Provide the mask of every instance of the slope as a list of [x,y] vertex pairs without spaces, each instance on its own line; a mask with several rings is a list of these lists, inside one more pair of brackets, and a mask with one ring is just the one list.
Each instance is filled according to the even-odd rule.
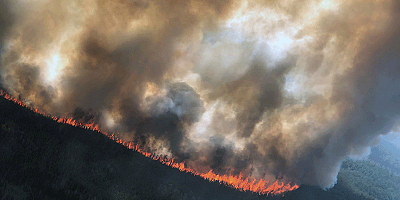
[[286,193],[283,197],[279,196],[262,196],[249,192],[243,192],[215,183],[207,181],[199,177],[171,168],[116,143],[100,133],[58,123],[49,118],[42,116],[5,99],[0,98],[0,198],[4,199],[321,199],[365,199],[353,193],[339,184],[329,191],[324,191],[318,188],[309,186],[302,186],[298,190]]

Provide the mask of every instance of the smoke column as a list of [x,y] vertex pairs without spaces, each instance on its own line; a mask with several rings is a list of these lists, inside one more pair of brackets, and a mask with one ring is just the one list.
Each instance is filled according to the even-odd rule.
[[378,144],[380,135],[390,132],[397,120],[400,112],[400,65],[399,3],[394,0],[354,0],[350,1],[320,0],[285,1],[191,0],[41,0],[0,0],[0,86],[16,97],[24,100],[28,105],[37,106],[49,114],[62,116],[71,115],[82,121],[95,121],[104,128],[116,132],[127,141],[139,141],[145,150],[174,157],[200,172],[213,171],[220,174],[237,174],[270,180],[280,179],[328,188],[334,185],[342,161],[347,158],[368,155],[370,145]]

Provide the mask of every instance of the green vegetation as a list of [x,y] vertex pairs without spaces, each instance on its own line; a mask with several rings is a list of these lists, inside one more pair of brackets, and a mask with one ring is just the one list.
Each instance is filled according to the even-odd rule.
[[386,168],[390,171],[398,175],[400,175],[400,151],[395,145],[384,139],[382,139],[380,143],[376,146],[372,148],[371,149],[371,153],[369,156],[369,158],[382,166]]
[[395,175],[371,160],[366,160],[358,161],[346,160],[343,164],[340,172],[338,178],[342,181],[343,185],[347,187],[354,192],[363,196],[370,199],[391,200],[400,199],[400,177],[396,176]]

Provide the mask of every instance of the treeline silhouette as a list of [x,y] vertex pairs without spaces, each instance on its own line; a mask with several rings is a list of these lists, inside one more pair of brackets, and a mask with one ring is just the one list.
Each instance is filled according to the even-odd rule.
[[[42,116],[5,99],[0,97],[0,199],[141,199],[236,199],[328,199],[374,199],[385,195],[385,190],[381,189],[377,196],[372,194],[379,185],[371,181],[366,191],[352,187],[359,184],[360,180],[351,176],[356,172],[366,177],[365,173],[373,173],[378,166],[374,165],[372,172],[364,169],[360,170],[350,160],[345,166],[345,173],[340,172],[338,182],[333,189],[325,191],[313,186],[302,185],[299,189],[277,196],[263,196],[250,192],[242,192],[215,182],[209,182],[199,177],[171,168],[131,150],[117,143],[100,133],[58,123],[49,118]],[[392,199],[393,194],[388,194],[384,199]]]

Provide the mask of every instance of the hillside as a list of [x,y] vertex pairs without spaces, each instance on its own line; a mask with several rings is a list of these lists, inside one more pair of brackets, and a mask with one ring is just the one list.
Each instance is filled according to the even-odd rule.
[[57,123],[50,119],[30,111],[0,97],[0,122],[1,126],[0,143],[1,150],[0,163],[0,191],[4,199],[152,199],[258,199],[258,195],[250,193],[243,193],[231,188],[225,187],[217,183],[211,183],[193,175],[184,173],[155,161],[116,143],[100,133],[74,127],[64,124]]
[[[377,197],[373,194],[369,194],[354,187],[359,181],[363,181],[366,173],[374,173],[376,169],[362,171],[359,165],[352,165],[353,161],[349,161],[339,175],[339,180],[335,187],[327,191],[322,190],[316,187],[303,185],[299,189],[280,196],[262,196],[249,192],[242,192],[216,183],[212,183],[190,174],[184,173],[155,161],[116,143],[100,133],[74,127],[64,124],[60,124],[0,97],[0,149],[0,192],[2,199],[372,199]],[[385,189],[379,189],[377,183],[370,182],[368,191],[373,192],[375,188],[380,191],[379,195],[388,193]],[[360,175],[362,179],[349,179],[351,174]],[[367,165],[361,163],[364,168],[369,169]],[[388,194],[386,199],[394,199]],[[390,184],[391,179],[385,184]],[[393,185],[392,190],[397,188]],[[381,168],[385,174],[385,169]]]
[[400,150],[392,143],[386,139],[382,138],[380,143],[376,146],[372,148],[371,149],[371,153],[368,158],[378,163],[382,166],[386,168],[395,174],[400,175]]

